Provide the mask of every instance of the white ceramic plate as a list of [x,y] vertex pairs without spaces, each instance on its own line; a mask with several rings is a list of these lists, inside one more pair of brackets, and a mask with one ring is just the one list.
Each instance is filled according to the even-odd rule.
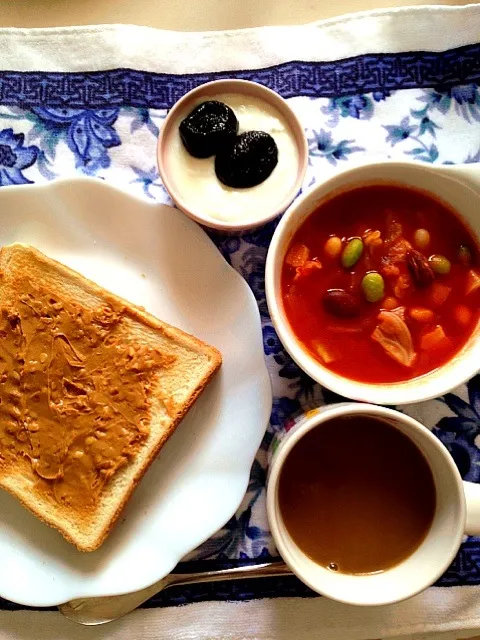
[[0,490],[0,595],[18,603],[35,606],[52,606],[77,597],[121,594],[147,587],[171,571],[180,559],[219,529],[234,514],[246,490],[250,468],[263,436],[271,408],[271,389],[263,354],[260,320],[256,302],[246,283],[227,263],[200,227],[174,208],[146,203],[93,179],[73,179],[37,186],[8,187],[0,189],[0,245],[18,241],[29,243],[135,304],[143,305],[151,313],[218,347],[225,359],[221,371],[190,412],[146,474],[110,536],[98,551],[89,554],[81,553],[63,539],[60,534],[40,522],[8,494]]

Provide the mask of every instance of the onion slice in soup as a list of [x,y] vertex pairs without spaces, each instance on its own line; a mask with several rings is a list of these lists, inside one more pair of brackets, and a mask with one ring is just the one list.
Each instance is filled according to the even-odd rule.
[[379,322],[372,334],[372,339],[378,343],[384,350],[386,354],[403,366],[410,367],[414,364],[416,358],[416,354],[414,350],[412,337],[408,326],[398,313],[382,310],[377,317]]

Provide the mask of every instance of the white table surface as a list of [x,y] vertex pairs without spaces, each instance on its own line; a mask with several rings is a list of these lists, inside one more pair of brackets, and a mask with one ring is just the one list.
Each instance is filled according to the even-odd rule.
[[242,28],[278,24],[299,24],[368,9],[413,5],[460,5],[469,4],[464,0],[187,0],[0,0],[0,26],[37,27],[83,24],[128,23],[184,31],[201,31]]

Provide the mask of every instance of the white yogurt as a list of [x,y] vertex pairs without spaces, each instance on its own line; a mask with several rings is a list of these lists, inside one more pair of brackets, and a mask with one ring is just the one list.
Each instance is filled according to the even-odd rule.
[[[264,218],[266,211],[277,209],[293,187],[297,178],[299,158],[297,146],[293,134],[280,112],[266,101],[251,96],[231,93],[205,97],[189,107],[188,112],[180,114],[173,128],[173,132],[166,151],[170,178],[183,201],[188,208],[220,221],[249,223]],[[179,132],[180,121],[197,105],[208,100],[219,100],[232,108],[239,122],[239,134],[248,130],[259,130],[270,134],[274,139],[278,148],[278,162],[274,170],[266,180],[257,186],[245,189],[231,188],[224,185],[216,177],[214,165],[214,157],[203,159],[194,158],[184,148]]]

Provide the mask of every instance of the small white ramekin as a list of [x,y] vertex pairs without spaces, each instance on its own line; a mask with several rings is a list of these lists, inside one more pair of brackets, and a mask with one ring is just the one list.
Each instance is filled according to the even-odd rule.
[[[286,101],[277,93],[255,82],[233,79],[235,80],[218,80],[201,85],[184,95],[169,111],[160,131],[157,148],[157,159],[160,176],[164,185],[178,208],[191,218],[203,225],[225,232],[242,232],[265,224],[285,211],[300,191],[308,164],[308,145],[303,127],[295,114]],[[172,136],[179,134],[174,129],[181,118],[186,116],[201,99],[227,93],[235,93],[262,100],[271,105],[282,115],[290,131],[297,148],[298,158],[295,175],[291,185],[280,200],[272,199],[273,205],[267,208],[252,221],[247,223],[240,221],[224,221],[215,219],[203,211],[200,206],[193,208],[187,205],[181,192],[172,179],[171,171],[166,152]]]
[[322,202],[343,190],[369,184],[387,183],[408,186],[423,190],[451,206],[460,216],[480,245],[480,167],[471,165],[430,167],[419,163],[378,162],[356,166],[318,183],[294,202],[284,215],[275,232],[269,248],[266,265],[266,297],[271,318],[280,339],[292,358],[309,376],[322,385],[344,397],[375,404],[400,405],[418,402],[443,395],[472,377],[480,370],[480,323],[462,349],[445,365],[427,374],[407,381],[384,384],[363,383],[346,378],[331,371],[311,356],[294,334],[286,316],[281,297],[281,270],[285,255],[292,237],[304,221]]

